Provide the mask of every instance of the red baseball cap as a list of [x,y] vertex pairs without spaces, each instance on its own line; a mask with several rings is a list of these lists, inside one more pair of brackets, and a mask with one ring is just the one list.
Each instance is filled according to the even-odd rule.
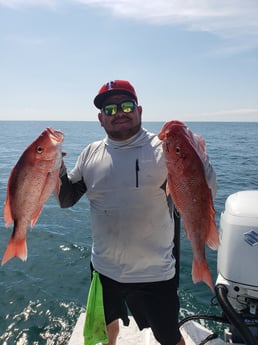
[[94,100],[94,102],[95,106],[99,109],[101,109],[106,98],[112,95],[117,94],[124,94],[128,95],[134,99],[138,104],[138,101],[136,93],[134,88],[128,81],[124,80],[113,80],[115,81],[110,81],[102,86]]

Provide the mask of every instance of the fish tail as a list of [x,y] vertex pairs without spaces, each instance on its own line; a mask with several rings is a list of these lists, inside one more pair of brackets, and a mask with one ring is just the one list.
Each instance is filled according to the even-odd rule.
[[214,293],[214,289],[211,273],[209,269],[206,261],[199,262],[195,259],[193,260],[192,271],[192,278],[194,283],[203,282],[207,284]]
[[19,257],[21,260],[26,261],[27,257],[27,247],[26,238],[23,239],[19,241],[15,241],[13,237],[11,237],[9,241],[5,252],[2,259],[1,266],[2,266],[13,257]]

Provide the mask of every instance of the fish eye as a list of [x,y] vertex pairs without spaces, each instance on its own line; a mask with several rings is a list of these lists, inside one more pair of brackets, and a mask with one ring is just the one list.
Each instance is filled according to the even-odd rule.
[[179,146],[177,146],[175,150],[177,155],[178,153],[179,155],[180,151],[181,151]]
[[37,153],[41,154],[44,150],[41,146],[38,146],[36,150],[37,152]]

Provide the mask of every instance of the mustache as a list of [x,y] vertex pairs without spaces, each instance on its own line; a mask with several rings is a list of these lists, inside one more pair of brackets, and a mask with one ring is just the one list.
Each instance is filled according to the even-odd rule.
[[121,121],[122,120],[131,120],[131,118],[130,117],[126,115],[124,115],[114,118],[114,121],[113,119],[112,124],[116,124],[116,123]]

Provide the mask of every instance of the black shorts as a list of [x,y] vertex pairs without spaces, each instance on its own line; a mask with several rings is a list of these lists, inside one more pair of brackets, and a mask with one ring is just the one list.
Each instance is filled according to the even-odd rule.
[[179,301],[177,293],[177,288],[175,278],[167,281],[146,283],[119,283],[109,278],[99,274],[102,285],[105,315],[107,325],[117,319],[122,319],[125,326],[129,326],[128,309],[134,318],[140,330],[144,328],[151,328],[156,339],[163,345],[173,345],[178,343],[181,337],[178,326]]

